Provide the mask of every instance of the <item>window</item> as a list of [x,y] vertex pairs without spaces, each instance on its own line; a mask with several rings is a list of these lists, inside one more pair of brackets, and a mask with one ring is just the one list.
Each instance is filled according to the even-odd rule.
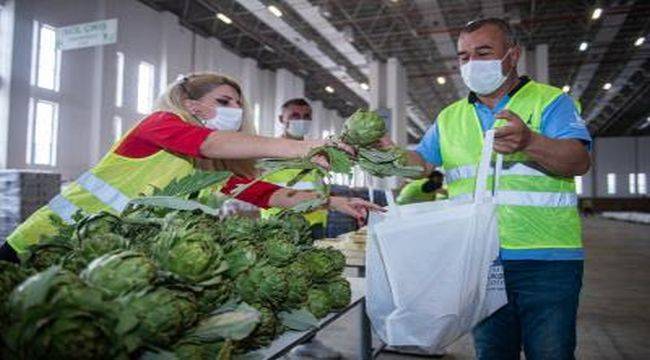
[[254,105],[254,125],[256,134],[260,134],[261,111],[261,109],[260,104],[256,102]]
[[27,163],[37,165],[43,165],[56,166],[56,145],[58,122],[58,104],[49,101],[37,100],[32,98],[30,101],[30,120],[28,126],[28,136]]
[[582,176],[575,176],[575,184],[576,194],[581,195],[583,194],[583,181]]
[[56,48],[56,31],[54,27],[34,21],[34,28],[32,62],[32,84],[44,89],[58,91],[59,87],[60,59],[60,52]]
[[140,62],[138,69],[138,82],[137,105],[137,110],[139,113],[144,114],[151,112],[153,106],[154,94],[154,83],[155,69],[153,65],[146,62]]
[[636,194],[636,174],[632,173],[630,173],[629,176],[629,193],[632,194]]
[[637,177],[638,194],[644,195],[647,194],[646,174],[644,173],[639,173],[638,172]]
[[112,129],[113,127],[113,135],[114,143],[116,143],[121,138],[123,131],[123,127],[122,118],[119,116],[114,116],[113,120],[113,124]]
[[610,194],[616,194],[616,174],[614,173],[608,173],[607,176],[607,193]]
[[124,53],[120,52],[116,52],[116,83],[115,106],[118,107],[123,107],[123,99],[124,77],[124,72],[125,60]]

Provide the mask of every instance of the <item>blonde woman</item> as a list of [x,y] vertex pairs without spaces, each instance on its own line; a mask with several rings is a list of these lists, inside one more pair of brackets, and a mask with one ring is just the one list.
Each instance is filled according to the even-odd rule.
[[[252,134],[251,125],[244,116],[245,103],[240,86],[235,81],[216,73],[197,73],[189,75],[170,85],[158,102],[157,110],[143,119],[121,139],[116,144],[95,167],[86,172],[47,205],[36,212],[15,230],[7,239],[8,248],[5,244],[0,252],[0,258],[9,258],[15,260],[15,252],[24,252],[28,246],[37,242],[44,235],[50,234],[56,230],[49,219],[53,216],[70,223],[72,215],[79,209],[92,213],[107,210],[119,212],[124,208],[130,199],[151,191],[153,186],[161,188],[173,180],[187,175],[195,168],[215,170],[229,170],[234,174],[220,191],[229,195],[237,185],[250,182],[256,175],[253,159],[271,157],[294,157],[305,156],[312,148],[326,144],[323,140],[300,141],[256,136]],[[263,208],[274,207],[291,207],[300,202],[314,198],[316,194],[311,192],[290,190],[266,182],[257,182],[239,194],[237,198]],[[331,197],[329,207],[363,221],[368,210],[380,210],[376,205],[356,198]]]

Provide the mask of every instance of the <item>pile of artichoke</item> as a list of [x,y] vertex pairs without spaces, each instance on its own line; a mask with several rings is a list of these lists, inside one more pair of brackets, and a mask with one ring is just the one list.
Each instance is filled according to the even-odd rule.
[[75,224],[56,223],[59,233],[46,238],[21,255],[21,266],[0,261],[0,359],[127,359],[132,358],[163,359],[227,359],[238,354],[246,354],[267,345],[283,332],[289,330],[304,330],[318,323],[317,319],[348,305],[351,297],[349,283],[341,276],[344,265],[343,255],[338,251],[313,248],[308,224],[302,215],[288,211],[268,220],[253,220],[245,218],[222,218],[187,199],[158,198],[141,200],[151,205],[132,205],[120,215],[104,213],[84,217],[77,215]]

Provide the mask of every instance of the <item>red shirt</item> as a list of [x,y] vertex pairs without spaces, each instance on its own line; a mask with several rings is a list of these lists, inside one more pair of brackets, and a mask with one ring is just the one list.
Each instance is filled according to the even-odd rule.
[[[163,150],[184,156],[198,158],[202,157],[200,150],[201,145],[213,130],[183,121],[179,116],[168,112],[155,112],[144,119],[128,134],[115,151],[118,155],[130,158],[143,158],[154,154],[159,151]],[[263,208],[268,208],[270,198],[274,192],[282,187],[273,184],[261,181],[254,184],[240,194],[235,198]],[[220,191],[228,195],[239,185],[251,182],[254,179],[232,176]]]

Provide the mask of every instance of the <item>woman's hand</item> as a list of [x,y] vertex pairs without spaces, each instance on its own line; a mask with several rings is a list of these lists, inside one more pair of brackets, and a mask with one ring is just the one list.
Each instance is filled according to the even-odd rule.
[[340,212],[355,218],[359,226],[363,226],[366,220],[368,212],[371,211],[385,212],[385,209],[375,204],[359,198],[350,198],[335,196],[331,196],[329,204],[329,208],[336,211]]

